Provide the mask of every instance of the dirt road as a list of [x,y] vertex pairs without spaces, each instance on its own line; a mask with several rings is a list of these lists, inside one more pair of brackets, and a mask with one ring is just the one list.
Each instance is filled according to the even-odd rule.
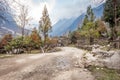
[[85,51],[76,48],[70,47],[64,47],[63,46],[62,51],[52,53],[36,54],[28,54],[18,55],[12,58],[0,59],[0,80],[94,80],[94,78],[88,70],[84,68],[84,65],[82,63],[82,58],[85,52]]

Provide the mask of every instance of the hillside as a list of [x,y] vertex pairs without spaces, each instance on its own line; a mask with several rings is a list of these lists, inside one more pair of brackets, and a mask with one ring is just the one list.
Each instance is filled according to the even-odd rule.
[[[66,19],[60,20],[54,25],[53,24],[52,31],[50,34],[52,36],[61,36],[75,30],[79,27],[77,26],[81,26],[82,24],[83,18],[84,20],[85,13],[84,13],[79,16],[75,18]],[[96,7],[97,8],[93,8],[93,11],[96,17],[96,19],[101,18],[101,17],[103,14],[104,7],[104,3],[102,4],[101,5]]]
[[6,13],[2,11],[0,11],[0,16],[1,14],[4,18],[5,16],[5,19],[0,18],[0,25],[1,23],[0,28],[0,36],[2,36],[9,33],[15,35],[13,36],[18,35],[20,35],[21,30],[20,29],[17,25],[13,18],[13,17],[10,13]]
[[[14,21],[15,16],[13,15],[14,13],[10,11],[10,8],[8,4],[4,2],[1,2],[0,5],[0,37],[4,36],[6,34],[13,34],[11,35],[16,36],[21,35],[21,28],[19,27],[18,26],[16,23],[15,19]],[[25,30],[26,34],[28,31],[29,30]],[[7,8],[8,8],[8,9],[7,10]]]

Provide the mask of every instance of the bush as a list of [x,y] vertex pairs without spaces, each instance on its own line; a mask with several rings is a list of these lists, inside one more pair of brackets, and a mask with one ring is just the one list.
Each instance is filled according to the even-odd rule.
[[2,48],[8,44],[12,39],[12,35],[11,34],[7,34],[1,39],[0,44],[1,49]]

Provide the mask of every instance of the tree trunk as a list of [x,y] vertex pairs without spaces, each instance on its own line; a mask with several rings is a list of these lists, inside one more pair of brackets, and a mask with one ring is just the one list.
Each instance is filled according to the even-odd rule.
[[90,45],[93,45],[94,41],[94,38],[93,37],[89,37],[89,41]]
[[42,51],[42,53],[45,53],[43,48],[41,46],[40,48]]

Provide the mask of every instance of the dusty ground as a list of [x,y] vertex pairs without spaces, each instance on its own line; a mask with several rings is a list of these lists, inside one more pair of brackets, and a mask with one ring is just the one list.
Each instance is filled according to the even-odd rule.
[[94,78],[88,70],[84,68],[84,66],[82,62],[84,53],[85,55],[85,51],[75,48],[69,47],[66,47],[62,48],[62,51],[53,53],[43,54],[25,54],[16,56],[12,58],[10,58],[0,59],[0,80],[94,80]]

